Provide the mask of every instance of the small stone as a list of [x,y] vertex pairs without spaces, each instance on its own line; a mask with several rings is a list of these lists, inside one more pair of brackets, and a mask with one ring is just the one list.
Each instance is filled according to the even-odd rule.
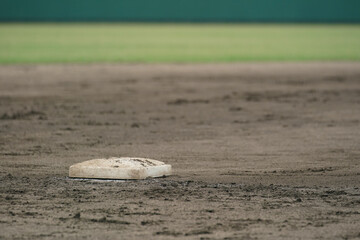
[[171,165],[166,164],[160,161],[155,160],[146,158],[134,158],[126,157],[118,158],[115,157],[107,159],[96,159],[87,161],[70,166],[69,173],[69,177],[76,178],[85,178],[108,179],[144,179],[154,177],[160,177],[167,176],[171,175]]

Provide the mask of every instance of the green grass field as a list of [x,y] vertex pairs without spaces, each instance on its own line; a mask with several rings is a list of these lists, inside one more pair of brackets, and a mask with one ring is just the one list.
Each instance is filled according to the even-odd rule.
[[79,63],[102,62],[224,62],[249,61],[360,61],[360,25],[269,25],[247,24],[0,24],[0,64],[39,63]]

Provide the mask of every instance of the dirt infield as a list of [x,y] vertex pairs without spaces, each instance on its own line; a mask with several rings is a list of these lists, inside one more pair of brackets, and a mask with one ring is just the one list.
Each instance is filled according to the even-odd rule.
[[[262,64],[148,65],[90,65],[0,66],[0,239],[81,239],[339,239],[355,239],[360,237],[360,63],[293,63],[283,64]],[[67,178],[69,165],[98,157],[125,156],[148,157],[172,164],[175,176],[143,181],[104,181],[74,180]]]

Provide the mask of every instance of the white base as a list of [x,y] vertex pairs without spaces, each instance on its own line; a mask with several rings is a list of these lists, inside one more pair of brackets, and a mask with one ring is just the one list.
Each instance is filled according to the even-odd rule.
[[70,166],[69,173],[69,177],[78,178],[87,178],[110,179],[143,179],[153,177],[160,177],[167,176],[171,175],[171,165],[168,165],[160,161],[144,158],[132,158],[126,157],[118,158],[114,158],[104,159],[96,159],[87,161]]

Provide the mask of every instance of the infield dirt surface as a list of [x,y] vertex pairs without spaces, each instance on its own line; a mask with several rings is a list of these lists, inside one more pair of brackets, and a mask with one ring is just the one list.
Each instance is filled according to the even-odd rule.
[[[0,66],[0,239],[263,239],[360,239],[360,63],[278,63],[256,64],[243,64],[69,65],[15,66]],[[148,157],[172,164],[175,173],[171,177],[139,181],[124,181],[74,180],[67,177],[70,165],[87,160],[113,156]]]

